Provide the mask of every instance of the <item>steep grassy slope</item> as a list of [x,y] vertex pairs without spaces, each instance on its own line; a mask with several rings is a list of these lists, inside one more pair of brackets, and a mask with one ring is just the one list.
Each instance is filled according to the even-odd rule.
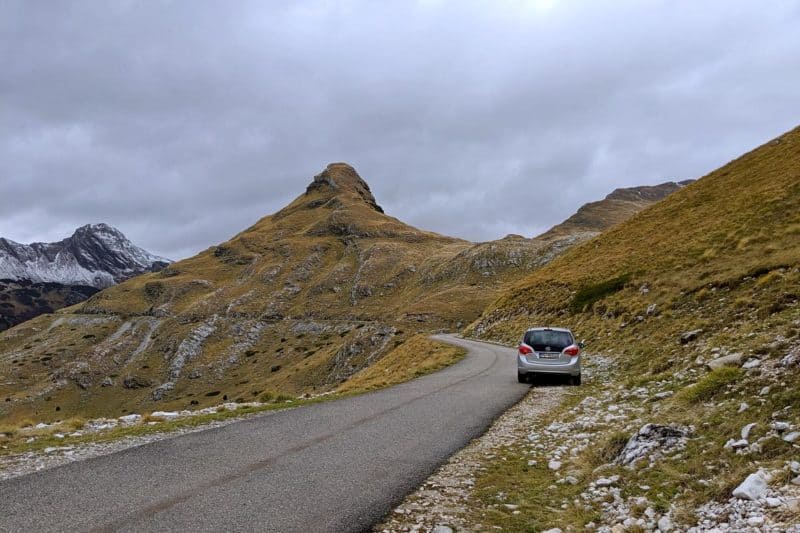
[[474,320],[501,289],[548,261],[588,235],[585,231],[546,241],[511,236],[494,242],[475,244],[414,228],[384,214],[368,187],[351,166],[337,162],[315,177],[305,193],[279,212],[266,217],[228,241],[155,273],[144,275],[98,293],[84,303],[25,323],[0,336],[0,416],[16,419],[57,419],[77,415],[85,417],[116,416],[135,410],[200,407],[226,400],[251,400],[270,390],[298,396],[332,390],[418,333],[457,329]]
[[[691,426],[695,429],[685,451],[655,468],[627,469],[613,466],[614,453],[602,461],[583,453],[569,459],[580,484],[553,492],[553,498],[582,491],[596,476],[596,467],[621,476],[622,498],[644,498],[685,526],[696,523],[706,502],[725,502],[737,484],[759,467],[783,469],[786,460],[796,458],[798,445],[783,439],[773,422],[786,422],[789,427],[800,427],[800,157],[800,129],[795,129],[722,167],[594,239],[574,247],[506,292],[467,330],[473,335],[515,343],[526,327],[545,324],[571,327],[589,343],[589,355],[603,353],[613,362],[613,371],[603,374],[604,383],[589,382],[552,420],[568,421],[575,417],[575,406],[584,395],[600,397],[618,413],[633,412],[624,424],[604,422],[592,428],[592,441],[600,444],[623,441],[645,422]],[[496,464],[491,491],[513,486],[518,498],[554,475],[545,468],[526,474],[526,480]],[[579,525],[602,516],[602,509],[573,508],[571,503],[563,509],[541,509],[533,521],[538,524]],[[739,438],[744,425],[756,423],[748,444],[738,452],[725,443]],[[734,367],[710,371],[706,364],[722,356]],[[784,469],[775,484],[786,480]],[[511,524],[498,516],[498,524]]]

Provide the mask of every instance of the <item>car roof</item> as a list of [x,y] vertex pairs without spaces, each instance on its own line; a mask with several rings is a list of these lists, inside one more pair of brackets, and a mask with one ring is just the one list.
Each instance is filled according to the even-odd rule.
[[540,331],[547,330],[560,331],[565,332],[572,333],[570,329],[565,328],[553,327],[532,327],[525,331]]

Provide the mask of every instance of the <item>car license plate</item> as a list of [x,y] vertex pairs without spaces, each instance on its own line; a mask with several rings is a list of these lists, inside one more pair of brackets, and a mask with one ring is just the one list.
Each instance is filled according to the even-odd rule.
[[555,353],[542,353],[539,355],[540,359],[558,359],[560,355],[561,354]]

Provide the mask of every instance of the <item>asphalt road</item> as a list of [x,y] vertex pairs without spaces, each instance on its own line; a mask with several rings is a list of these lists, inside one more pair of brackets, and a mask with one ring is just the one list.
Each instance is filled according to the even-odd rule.
[[0,531],[278,531],[282,532],[363,531],[374,525],[453,453],[484,432],[490,423],[525,394],[529,387],[516,382],[514,351],[499,346],[441,336],[443,340],[468,348],[468,355],[460,362],[439,372],[379,392],[258,416],[223,427],[163,440],[112,454],[0,482]]

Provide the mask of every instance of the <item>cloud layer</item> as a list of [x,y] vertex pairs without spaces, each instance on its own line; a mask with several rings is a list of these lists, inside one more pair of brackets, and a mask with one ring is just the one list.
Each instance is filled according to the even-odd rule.
[[103,221],[117,226],[136,243],[158,254],[180,259],[222,241],[292,200],[329,161],[347,161],[357,168],[388,213],[420,227],[472,240],[495,239],[508,233],[537,234],[566,217],[582,203],[600,198],[616,187],[698,177],[800,122],[800,8],[796,2],[711,1],[707,2],[629,1],[572,2],[553,0],[421,1],[168,2],[86,2],[47,4],[11,0],[0,7],[0,235],[24,242],[61,239],[82,223]]

